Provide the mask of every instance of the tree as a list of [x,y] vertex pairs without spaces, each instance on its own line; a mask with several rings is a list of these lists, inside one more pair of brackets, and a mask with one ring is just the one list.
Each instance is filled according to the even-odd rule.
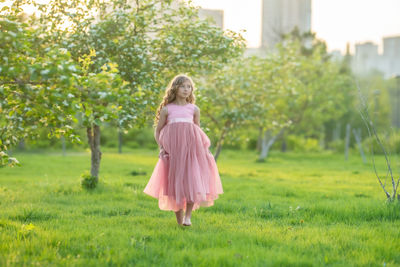
[[0,57],[3,62],[0,67],[0,110],[1,114],[0,121],[0,166],[19,164],[17,160],[9,156],[6,151],[16,144],[22,138],[29,138],[34,139],[38,137],[38,129],[45,127],[50,130],[49,137],[54,136],[60,137],[62,135],[68,136],[74,142],[80,142],[79,137],[75,135],[71,125],[77,120],[71,115],[77,110],[77,102],[73,95],[77,92],[76,77],[78,70],[68,51],[56,45],[43,47],[40,35],[35,29],[29,28],[27,24],[20,21],[18,17],[10,15],[0,21]]
[[205,118],[206,123],[212,131],[213,136],[218,136],[214,156],[217,161],[222,148],[224,141],[228,135],[234,135],[240,128],[250,124],[258,115],[262,104],[259,100],[260,90],[260,80],[258,74],[260,71],[260,60],[255,57],[251,58],[239,58],[212,75],[207,76],[201,84],[199,90],[198,97],[200,101],[201,111]]
[[[396,200],[400,201],[400,194],[398,193],[398,189],[400,182],[400,177],[395,179],[395,174],[393,173],[392,164],[390,160],[390,156],[387,150],[379,137],[375,124],[369,113],[369,108],[364,96],[361,91],[360,85],[357,82],[357,86],[360,100],[360,106],[359,110],[362,120],[363,120],[368,131],[369,136],[373,138],[377,143],[380,149],[383,153],[385,158],[386,168],[387,170],[385,179],[382,183],[383,177],[380,177],[376,169],[375,161],[374,156],[373,144],[371,144],[371,149],[373,164],[374,171],[381,187],[385,194],[387,201],[392,202]],[[386,183],[387,181],[388,175],[390,175],[390,180],[388,184]]]
[[[265,159],[271,146],[283,132],[285,130],[293,130],[295,125],[297,129],[301,129],[305,134],[312,135],[321,132],[323,123],[331,118],[340,116],[342,110],[341,105],[341,100],[343,96],[342,90],[348,90],[348,88],[344,88],[346,78],[340,75],[339,68],[336,64],[332,63],[326,55],[326,46],[318,44],[308,52],[303,52],[301,42],[295,38],[289,38],[278,44],[276,53],[270,56],[276,60],[270,60],[271,63],[275,63],[266,68],[271,80],[270,84],[277,93],[274,103],[275,111],[274,116],[278,115],[278,120],[272,117],[266,118],[264,136],[259,160],[261,161]],[[272,127],[270,122],[275,120],[277,127]]]
[[[74,114],[82,119],[84,125],[87,129],[88,140],[92,153],[92,176],[97,177],[101,156],[98,140],[100,140],[100,125],[107,121],[115,124],[122,129],[142,126],[149,117],[153,115],[159,95],[172,71],[187,70],[192,73],[211,71],[238,54],[243,46],[241,37],[231,32],[227,33],[199,20],[193,7],[182,4],[171,6],[172,1],[160,1],[148,0],[131,2],[123,1],[102,2],[98,1],[52,1],[45,5],[33,2],[40,12],[39,17],[33,16],[29,18],[29,23],[38,35],[42,51],[46,51],[47,47],[57,46],[68,50],[75,65],[83,64],[83,68],[73,78],[77,83],[72,88],[63,90],[67,97],[72,95],[76,110],[62,113],[72,118]],[[3,11],[10,16],[15,16],[21,13],[20,6],[30,1],[14,1],[11,10]],[[195,39],[183,39],[185,30],[189,27]],[[174,52],[165,48],[172,43]],[[72,130],[69,124],[62,127]]]
[[[243,46],[240,37],[231,32],[226,35],[218,28],[198,19],[196,11],[184,5],[179,5],[174,8],[165,3],[156,1],[137,1],[133,7],[126,2],[118,2],[113,11],[108,13],[102,9],[100,20],[94,24],[87,23],[88,27],[87,35],[82,36],[81,32],[74,32],[70,37],[68,46],[75,44],[72,55],[78,56],[82,53],[86,52],[85,47],[93,47],[99,56],[93,57],[92,71],[96,72],[98,66],[106,62],[112,61],[117,63],[122,78],[128,82],[126,86],[131,90],[131,96],[139,92],[141,97],[129,106],[129,110],[124,106],[125,116],[119,118],[118,127],[123,128],[143,125],[147,117],[153,116],[159,94],[163,90],[166,83],[166,78],[181,71],[192,73],[209,72],[238,54]],[[99,139],[100,130],[88,131],[88,140],[94,140]],[[92,150],[92,167],[100,165],[96,161],[98,152]],[[93,139],[89,136],[93,132]]]
[[98,182],[98,177],[101,157],[100,144],[100,127],[102,123],[118,120],[120,125],[123,125],[123,120],[129,120],[134,115],[134,108],[132,108],[142,96],[142,91],[132,94],[127,82],[122,79],[118,72],[117,65],[113,63],[109,63],[102,66],[100,73],[90,73],[89,69],[92,63],[91,58],[95,56],[95,51],[91,49],[91,53],[85,57],[80,59],[82,63],[83,74],[80,78],[78,87],[80,92],[74,97],[80,100],[79,106],[81,111],[78,115],[81,119],[83,125],[86,129],[89,146],[91,150],[91,176],[95,177],[95,181]]

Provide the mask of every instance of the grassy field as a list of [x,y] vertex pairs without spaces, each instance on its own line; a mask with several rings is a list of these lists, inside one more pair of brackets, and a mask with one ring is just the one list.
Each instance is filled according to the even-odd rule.
[[[157,160],[157,150],[137,150],[123,154],[104,152],[101,165],[101,182],[96,190],[88,192],[80,188],[80,174],[89,169],[89,153],[70,153],[65,157],[55,153],[37,154],[15,154],[22,164],[22,167],[0,169],[0,266],[40,265],[51,266],[394,266],[400,266],[400,204],[385,204],[385,197],[375,177],[371,164],[362,164],[361,159],[355,155],[346,163],[342,155],[281,153],[273,151],[265,163],[256,163],[257,156],[254,152],[240,151],[223,151],[218,162],[224,192],[211,208],[202,207],[192,213],[192,227],[177,226],[174,212],[160,211],[157,200],[142,193]],[[380,173],[386,174],[382,159],[379,158]],[[132,172],[146,172],[145,175],[132,175]]]

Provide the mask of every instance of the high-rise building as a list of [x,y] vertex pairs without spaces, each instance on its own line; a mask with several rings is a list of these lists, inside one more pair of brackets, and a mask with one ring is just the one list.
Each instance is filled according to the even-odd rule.
[[400,75],[400,36],[396,36],[392,37],[389,37],[383,38],[383,56],[382,54],[383,59],[382,68],[387,76],[390,77],[398,75]]
[[390,37],[383,38],[383,53],[381,54],[378,53],[378,45],[371,42],[360,43],[355,45],[355,53],[353,59],[352,65],[354,72],[360,75],[368,75],[370,71],[376,70],[382,72],[385,78],[389,78],[400,75],[400,36],[394,36]]
[[299,29],[300,33],[311,31],[311,0],[262,0],[262,30],[261,47],[263,48],[272,49],[276,43],[280,42],[282,35],[291,32],[296,27]]
[[379,46],[371,42],[366,42],[364,43],[360,43],[355,45],[355,53],[353,63],[353,69],[356,73],[361,74],[365,74],[370,70],[374,68],[378,68],[379,62],[378,47]]

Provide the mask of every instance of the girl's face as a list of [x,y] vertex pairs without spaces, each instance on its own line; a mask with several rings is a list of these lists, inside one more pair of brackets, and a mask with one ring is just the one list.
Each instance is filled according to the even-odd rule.
[[192,86],[190,82],[186,80],[180,85],[179,86],[177,92],[177,97],[184,98],[188,98],[192,91]]

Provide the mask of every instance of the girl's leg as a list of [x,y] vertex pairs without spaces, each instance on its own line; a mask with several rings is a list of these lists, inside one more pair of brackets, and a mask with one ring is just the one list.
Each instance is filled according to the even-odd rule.
[[187,205],[186,209],[185,218],[186,218],[190,219],[191,217],[192,207],[193,209],[194,203],[192,202],[188,202],[186,203]]
[[175,212],[177,220],[178,225],[179,224],[183,224],[183,209],[180,210],[176,212]]

